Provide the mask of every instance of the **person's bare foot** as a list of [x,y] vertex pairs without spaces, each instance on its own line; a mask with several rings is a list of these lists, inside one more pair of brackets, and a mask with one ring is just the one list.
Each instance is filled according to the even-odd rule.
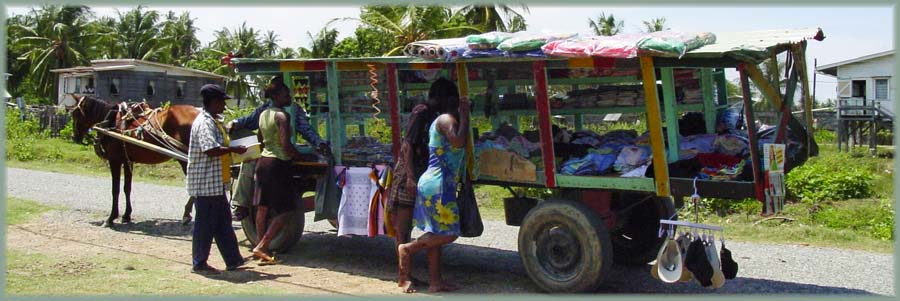
[[430,285],[428,290],[432,293],[445,292],[450,292],[454,291],[459,290],[459,287],[456,285],[446,281],[442,281],[442,282],[435,284]]
[[273,258],[267,254],[266,253],[265,251],[261,250],[258,248],[254,248],[252,251],[253,255],[259,258],[263,261],[272,262],[274,262],[274,258]]
[[410,281],[410,273],[409,269],[410,261],[410,256],[408,248],[404,245],[398,245],[398,286],[401,287],[404,293],[412,293],[416,292],[414,286],[413,281]]

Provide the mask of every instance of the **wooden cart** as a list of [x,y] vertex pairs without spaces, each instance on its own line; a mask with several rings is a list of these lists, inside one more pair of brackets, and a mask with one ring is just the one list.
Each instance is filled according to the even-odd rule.
[[[672,218],[681,199],[694,193],[693,178],[671,177],[667,165],[679,160],[679,133],[678,114],[690,111],[703,112],[705,133],[715,133],[717,113],[728,107],[725,69],[736,69],[740,76],[743,111],[744,120],[755,121],[750,82],[754,84],[779,112],[776,142],[784,140],[786,128],[797,121],[790,117],[794,91],[801,87],[800,101],[804,109],[802,133],[808,155],[816,155],[811,130],[811,103],[804,52],[809,39],[820,40],[824,37],[820,29],[777,30],[718,35],[718,42],[689,52],[681,58],[649,57],[622,59],[596,57],[576,58],[482,58],[443,62],[410,57],[389,57],[338,59],[293,59],[289,60],[235,59],[236,71],[244,75],[283,75],[288,85],[302,93],[313,123],[324,131],[332,146],[337,165],[366,166],[372,163],[391,164],[398,151],[405,118],[412,105],[426,93],[433,75],[446,77],[456,82],[462,95],[466,95],[474,102],[473,119],[485,115],[494,130],[503,122],[519,130],[531,126],[536,130],[535,143],[540,143],[539,158],[503,167],[517,176],[503,177],[501,171],[477,166],[494,160],[469,160],[475,183],[508,187],[536,187],[554,189],[554,197],[536,203],[526,198],[506,199],[507,224],[520,225],[518,241],[520,255],[529,276],[544,291],[569,293],[590,291],[596,288],[613,264],[644,264],[653,260],[664,239],[658,237],[659,220]],[[591,116],[613,113],[635,113],[646,123],[652,155],[653,177],[622,178],[617,174],[582,176],[561,174],[553,134],[553,116],[571,116],[576,131],[591,125]],[[751,179],[743,181],[696,180],[696,192],[704,197],[764,200],[764,182],[756,124],[748,121],[746,131],[749,142]],[[635,87],[644,98],[636,104],[563,108],[551,103],[551,91],[579,89],[598,86]],[[758,65],[766,59],[785,52],[791,59],[785,93],[764,79]],[[384,122],[391,130],[380,137],[386,150],[380,154],[366,154],[372,147],[348,146],[355,134],[376,135],[373,122]],[[699,85],[700,100],[695,103],[679,102],[677,74]],[[302,215],[300,221],[284,231],[293,233],[275,249],[292,246],[303,231]],[[380,103],[374,104],[370,93],[376,89]],[[243,224],[252,229],[253,221]],[[381,111],[377,116],[373,104]]]

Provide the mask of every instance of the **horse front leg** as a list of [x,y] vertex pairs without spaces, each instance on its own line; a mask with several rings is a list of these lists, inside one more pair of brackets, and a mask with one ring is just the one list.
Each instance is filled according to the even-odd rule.
[[131,223],[131,219],[132,207],[130,197],[132,182],[132,178],[134,163],[132,162],[127,162],[123,164],[124,170],[124,190],[126,202],[126,208],[123,216],[121,222],[124,223]]
[[[187,225],[191,222],[192,218],[191,214],[194,201],[194,197],[189,197],[185,206],[183,215],[182,222],[183,225]],[[181,166],[183,173],[186,175],[187,162],[179,161],[178,162]]]
[[112,183],[112,207],[111,212],[109,216],[102,226],[112,228],[114,227],[114,220],[119,217],[118,208],[119,184],[120,179],[121,167],[122,163],[113,160],[109,160],[109,164],[110,168]]

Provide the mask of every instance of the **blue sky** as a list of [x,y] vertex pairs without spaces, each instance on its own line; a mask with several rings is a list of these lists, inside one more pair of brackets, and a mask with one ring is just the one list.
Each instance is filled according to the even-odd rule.
[[[893,49],[894,25],[892,7],[886,5],[876,6],[810,6],[806,7],[788,6],[674,6],[649,6],[639,7],[599,5],[595,6],[556,6],[529,4],[530,13],[525,15],[530,30],[539,31],[545,30],[560,32],[588,32],[588,18],[596,18],[602,12],[615,15],[618,19],[625,20],[625,32],[637,32],[641,30],[643,20],[665,16],[667,26],[676,31],[698,31],[729,32],[806,27],[821,27],[827,37],[823,42],[809,41],[807,58],[811,67],[815,58],[822,65]],[[228,6],[215,7],[209,6],[150,6],[149,8],[160,11],[190,11],[200,30],[198,34],[201,41],[205,43],[212,40],[213,32],[224,27],[234,28],[246,20],[248,26],[264,30],[274,30],[281,38],[281,45],[291,47],[308,46],[309,42],[306,32],[315,32],[332,19],[358,16],[359,6],[273,6],[248,7]],[[816,95],[820,99],[833,98],[835,94],[835,78],[820,75],[817,79]],[[98,15],[116,16],[116,10],[125,11],[132,7],[92,6]],[[351,34],[357,23],[349,20],[334,24],[343,37]],[[9,14],[19,14],[27,12],[29,8],[25,6],[8,7]],[[733,71],[728,77],[735,77]]]

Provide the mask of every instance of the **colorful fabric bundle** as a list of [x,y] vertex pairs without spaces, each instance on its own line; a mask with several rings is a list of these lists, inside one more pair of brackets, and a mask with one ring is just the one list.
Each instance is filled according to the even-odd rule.
[[511,52],[519,52],[539,49],[544,45],[549,42],[557,40],[563,40],[575,37],[578,34],[536,34],[514,33],[512,37],[504,41],[497,46],[498,49]]
[[455,38],[453,39],[423,40],[411,43],[406,45],[403,50],[403,54],[407,56],[450,61],[462,56],[463,52],[469,49],[464,38]]
[[495,32],[491,32],[480,34],[467,36],[465,40],[466,43],[470,49],[477,50],[496,49],[501,43],[513,36],[511,33],[501,32],[493,31]]
[[498,57],[505,56],[505,52],[501,50],[495,49],[467,49],[462,55],[463,58],[471,58],[494,57]]
[[661,31],[648,34],[646,38],[641,39],[637,44],[637,48],[643,52],[647,52],[652,55],[659,56],[676,57],[681,58],[687,52],[703,46],[715,43],[717,37],[713,34],[708,32],[694,33],[681,33],[670,31]]
[[545,44],[541,48],[544,53],[548,55],[566,57],[589,57],[593,46],[592,41],[600,37],[582,37],[578,38],[552,41]]
[[589,55],[599,57],[626,58],[631,58],[636,57],[638,48],[637,45],[640,40],[644,38],[644,34],[619,34],[612,36],[606,36],[598,37],[592,40],[591,43]]

